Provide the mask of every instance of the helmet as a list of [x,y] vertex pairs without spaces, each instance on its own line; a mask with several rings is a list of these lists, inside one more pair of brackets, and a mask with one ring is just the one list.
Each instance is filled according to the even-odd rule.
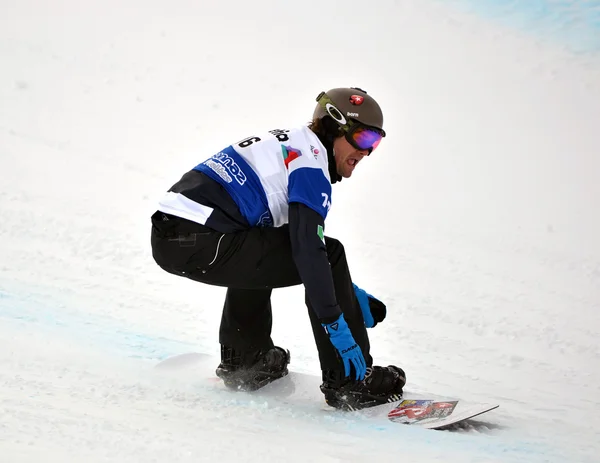
[[326,116],[329,116],[342,127],[346,126],[348,118],[363,125],[378,129],[385,136],[383,129],[383,115],[379,104],[365,91],[359,88],[353,87],[351,88],[338,88],[332,89],[326,92],[321,92],[317,98],[318,103],[313,115],[313,120],[318,119],[322,119]]

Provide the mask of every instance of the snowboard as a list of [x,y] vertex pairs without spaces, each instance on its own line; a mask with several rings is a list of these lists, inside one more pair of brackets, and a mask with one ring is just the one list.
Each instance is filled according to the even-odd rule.
[[[232,394],[245,395],[254,400],[273,401],[274,405],[288,404],[294,408],[317,409],[321,412],[328,411],[367,418],[371,420],[416,426],[427,429],[446,429],[497,408],[498,404],[471,402],[461,399],[430,394],[414,393],[410,391],[404,391],[402,400],[356,411],[339,411],[326,405],[319,387],[321,380],[318,376],[290,370],[289,374],[256,391],[250,392],[231,391]],[[217,358],[209,355],[197,353],[186,353],[167,358],[156,365],[155,369],[163,373],[167,372],[184,371],[191,372],[194,378],[204,378],[212,387],[222,390],[228,390],[220,379],[216,377],[214,371],[219,362]]]

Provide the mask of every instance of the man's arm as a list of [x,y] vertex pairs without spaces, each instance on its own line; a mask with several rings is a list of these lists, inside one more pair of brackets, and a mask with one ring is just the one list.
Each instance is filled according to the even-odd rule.
[[314,311],[319,320],[325,323],[336,320],[342,313],[336,299],[334,285],[323,236],[324,220],[322,216],[312,209],[301,203],[295,202],[289,204],[289,225],[292,251],[294,260]]
[[302,203],[294,202],[289,205],[289,222],[292,252],[294,260],[314,311],[321,323],[333,346],[337,351],[344,368],[345,376],[358,380],[364,379],[366,372],[366,363],[361,350],[353,337],[351,332],[337,303],[330,264],[327,255],[323,232],[324,218],[317,212]]

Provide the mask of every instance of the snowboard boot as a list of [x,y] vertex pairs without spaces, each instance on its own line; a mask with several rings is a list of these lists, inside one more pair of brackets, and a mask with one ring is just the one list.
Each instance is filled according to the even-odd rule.
[[406,379],[405,373],[401,368],[391,365],[387,367],[375,366],[367,369],[367,373],[364,380],[356,381],[341,377],[342,372],[334,371],[323,371],[323,382],[321,389],[325,396],[326,403],[335,408],[348,411],[352,411],[401,400]]
[[242,352],[226,346],[221,345],[221,362],[216,370],[216,375],[223,380],[225,385],[230,389],[244,391],[254,391],[263,387],[271,382],[288,374],[287,366],[290,361],[290,356],[289,351],[277,346],[264,350],[260,350],[248,352]]

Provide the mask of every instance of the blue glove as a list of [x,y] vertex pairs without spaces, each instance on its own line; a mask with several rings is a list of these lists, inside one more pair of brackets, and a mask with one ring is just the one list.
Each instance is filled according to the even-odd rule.
[[325,324],[321,324],[329,335],[330,341],[339,353],[343,361],[345,372],[345,376],[349,377],[351,373],[351,366],[354,366],[355,376],[355,380],[363,380],[366,373],[366,363],[361,349],[355,341],[345,320],[342,313],[337,320],[331,323]]
[[377,325],[378,322],[381,322],[385,319],[387,310],[385,304],[372,296],[354,284],[353,287],[361,309],[366,327],[371,328]]

